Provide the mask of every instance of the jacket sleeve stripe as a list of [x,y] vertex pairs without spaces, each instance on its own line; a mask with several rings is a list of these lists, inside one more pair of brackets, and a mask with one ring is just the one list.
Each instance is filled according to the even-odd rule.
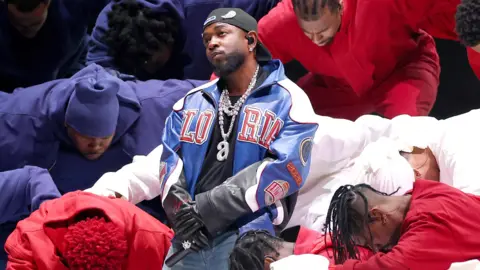
[[265,161],[258,167],[256,175],[256,184],[248,188],[245,193],[245,200],[252,212],[255,212],[259,210],[259,204],[257,200],[257,196],[259,185],[259,179],[261,179],[261,176],[266,166],[272,162],[266,161]]
[[273,221],[273,225],[281,225],[283,223],[285,214],[281,201],[276,201],[275,204],[277,212],[277,215]]
[[183,168],[183,163],[181,159],[177,158],[177,161],[172,172],[169,175],[166,181],[164,181],[164,185],[162,195],[162,205],[171,187],[178,182]]
[[302,89],[289,79],[286,79],[278,82],[278,84],[284,89],[290,93],[291,99],[291,106],[289,114],[290,118],[295,122],[300,123],[312,123],[316,124],[317,122],[315,113],[311,105],[311,103],[308,97]]

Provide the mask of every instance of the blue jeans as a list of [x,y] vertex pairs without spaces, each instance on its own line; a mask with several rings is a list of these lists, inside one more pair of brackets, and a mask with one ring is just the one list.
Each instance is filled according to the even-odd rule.
[[[162,269],[165,270],[224,270],[229,269],[228,259],[231,252],[237,239],[237,232],[228,232],[216,237],[210,244],[211,248],[205,249],[197,253],[191,253],[171,268],[164,265]],[[168,258],[179,250],[172,245],[166,257]]]

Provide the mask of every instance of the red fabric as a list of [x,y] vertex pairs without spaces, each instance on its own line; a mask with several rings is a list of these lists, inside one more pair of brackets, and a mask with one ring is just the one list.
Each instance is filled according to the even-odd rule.
[[[412,6],[422,3],[430,4],[425,6],[429,10],[425,12],[424,20],[420,22],[418,26],[423,29],[435,38],[459,41],[458,40],[458,36],[455,30],[455,16],[458,4],[460,4],[461,0],[426,0],[422,1],[412,0]],[[467,48],[468,57],[472,69],[478,78],[480,78],[480,54],[469,48]]]
[[7,269],[24,270],[30,269],[49,270],[61,270],[68,269],[62,262],[60,257],[64,246],[64,237],[68,230],[68,226],[74,224],[74,218],[84,214],[86,219],[87,213],[99,212],[125,232],[128,243],[128,257],[124,269],[158,269],[163,263],[173,237],[173,231],[152,217],[135,206],[121,199],[115,199],[97,196],[86,192],[79,191],[66,194],[60,198],[45,202],[28,218],[18,223],[17,228],[8,238],[5,245],[5,249],[8,255]]
[[299,82],[309,95],[317,113],[332,116],[354,119],[363,114],[375,110],[387,113],[389,117],[405,113],[413,115],[427,115],[435,101],[439,74],[439,61],[433,39],[423,31],[418,32],[403,19],[403,11],[397,6],[399,1],[369,0],[344,0],[344,9],[341,28],[330,45],[319,47],[309,40],[299,26],[290,0],[284,0],[259,21],[259,36],[261,41],[269,49],[273,56],[285,63],[295,59],[313,74],[320,75],[314,84],[301,84],[309,79],[304,79]]
[[474,72],[479,79],[480,79],[480,53],[477,52],[470,48],[467,48],[467,51],[470,64]]
[[[309,254],[314,254],[321,255],[329,259],[331,266],[335,265],[334,257],[333,256],[332,245],[330,237],[327,237],[327,241],[325,244],[325,239],[324,234],[319,232],[308,229],[304,227],[301,227],[295,245],[294,251],[294,255]],[[358,247],[360,254],[360,260],[365,260],[373,256],[373,252],[366,248]]]
[[128,248],[127,239],[124,231],[114,223],[107,220],[103,217],[95,217],[80,221],[68,227],[68,229],[64,237],[63,248],[59,250],[70,269],[94,269],[115,270],[122,269],[128,254]]
[[458,40],[458,36],[455,31],[455,21],[456,5],[452,5],[449,9],[444,12],[435,14],[431,16],[427,17],[427,19],[421,22],[419,25],[420,28],[423,29],[431,35],[436,38],[451,40]]
[[480,212],[480,197],[463,193],[459,190],[439,182],[426,180],[417,180],[414,184],[410,206],[401,229],[401,236],[397,245],[387,254],[377,253],[366,261],[348,260],[342,265],[337,265],[334,269],[356,269],[360,270],[383,269],[448,269],[453,262],[461,262],[473,259],[480,259],[480,240],[479,233],[480,215],[476,214]]

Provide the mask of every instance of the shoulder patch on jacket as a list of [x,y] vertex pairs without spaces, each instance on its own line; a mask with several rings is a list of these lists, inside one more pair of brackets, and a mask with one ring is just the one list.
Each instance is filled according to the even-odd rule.
[[179,111],[183,109],[185,101],[186,98],[190,95],[201,90],[208,88],[217,83],[219,79],[218,78],[214,80],[202,85],[195,88],[191,90],[182,98],[174,104],[173,109],[175,111]]
[[317,123],[316,119],[316,115],[314,111],[310,101],[308,97],[302,89],[295,84],[295,83],[288,79],[285,79],[278,82],[280,86],[290,93],[291,99],[291,106],[289,114],[291,119],[296,122],[301,123],[310,123],[315,124]]

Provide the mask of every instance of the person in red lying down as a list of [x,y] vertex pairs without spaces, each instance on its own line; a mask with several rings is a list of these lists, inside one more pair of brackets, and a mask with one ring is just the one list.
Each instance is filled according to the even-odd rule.
[[8,238],[5,245],[5,249],[8,255],[7,270],[13,270],[39,269],[37,270],[88,269],[116,270],[121,269],[157,269],[161,268],[173,237],[173,231],[134,205],[121,199],[102,197],[85,192],[78,191],[65,194],[60,198],[44,202],[37,211],[33,212],[30,217],[18,223],[17,228]]
[[409,24],[405,17],[410,12],[409,6],[401,1],[367,0],[284,0],[259,21],[259,38],[272,54],[273,58],[279,59],[285,63],[297,59],[309,72],[296,83],[308,94],[316,112],[322,115],[353,120],[364,114],[374,112],[390,119],[401,114],[408,114],[413,116],[428,115],[435,101],[439,82],[439,60],[432,37],[425,32]]
[[[330,238],[319,232],[315,231],[299,226],[297,236],[295,242],[289,242],[272,235],[268,232],[263,230],[253,230],[246,233],[245,235],[238,239],[232,252],[229,259],[230,270],[258,270],[271,269],[270,266],[275,265],[274,269],[289,269],[290,262],[282,260],[292,255],[297,255],[310,254],[321,255],[329,260],[331,267],[335,265],[332,249],[332,243]],[[372,251],[366,248],[357,246],[361,260],[365,260],[374,255]],[[297,260],[297,267],[304,268],[304,265],[299,265]],[[300,256],[299,262],[303,260]],[[281,264],[285,261],[285,265]]]
[[[326,234],[331,237],[335,263],[334,270],[406,269],[448,269],[454,263],[480,258],[480,240],[478,233],[480,226],[480,215],[471,214],[480,212],[480,197],[465,193],[455,188],[439,182],[428,180],[416,180],[411,191],[403,195],[393,195],[382,193],[365,184],[341,186],[334,194],[328,212],[326,220]],[[365,260],[361,260],[356,245],[368,246],[376,254]]]

